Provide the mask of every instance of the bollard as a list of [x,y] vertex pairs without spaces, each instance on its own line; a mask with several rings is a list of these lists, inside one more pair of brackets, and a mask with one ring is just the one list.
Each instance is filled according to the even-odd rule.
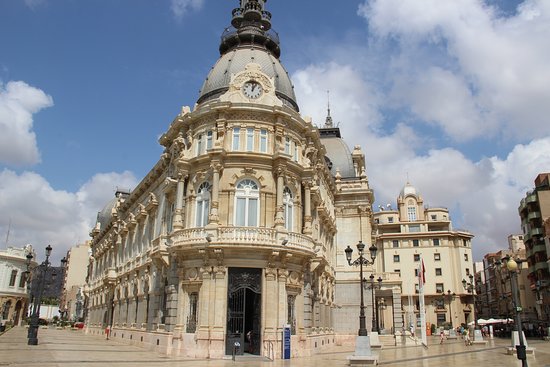
[[236,355],[239,350],[240,346],[240,343],[235,341],[232,355],[232,359],[234,363]]

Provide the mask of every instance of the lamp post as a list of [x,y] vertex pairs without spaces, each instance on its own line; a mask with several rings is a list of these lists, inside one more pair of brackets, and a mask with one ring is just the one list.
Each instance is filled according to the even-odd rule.
[[[31,290],[32,301],[32,312],[30,317],[30,321],[28,335],[28,345],[38,345],[38,334],[41,299],[43,294],[48,273],[51,268],[51,263],[49,260],[52,250],[52,246],[48,245],[45,252],[47,258],[34,270],[34,274],[37,278]],[[29,254],[27,256],[27,261],[29,265],[33,255]],[[61,261],[63,268],[66,261],[64,257]]]
[[348,245],[345,251],[347,261],[350,266],[360,266],[360,308],[359,325],[358,336],[366,336],[368,335],[366,327],[364,304],[363,279],[363,265],[374,265],[374,261],[376,257],[377,252],[377,248],[374,244],[369,247],[371,261],[367,260],[364,256],[364,251],[365,245],[360,240],[357,245],[359,256],[356,260],[352,261],[352,257],[353,249]]
[[449,317],[451,329],[453,328],[452,307],[451,308],[452,301],[456,295],[456,293],[451,293],[451,290],[448,290],[447,292],[449,300]]
[[472,294],[473,304],[473,311],[474,325],[474,329],[478,329],[477,317],[476,312],[476,297],[475,290],[474,277],[471,273],[469,276],[470,282],[468,282],[464,279],[462,280],[462,284],[464,288],[467,292]]
[[378,307],[378,303],[376,302],[375,295],[375,289],[381,289],[382,278],[379,276],[377,280],[378,284],[379,285],[375,285],[374,280],[375,277],[373,273],[369,277],[370,281],[370,285],[369,287],[371,291],[371,297],[373,306],[372,309],[372,330],[376,330],[379,334],[380,332],[379,320]]
[[526,347],[524,343],[521,318],[520,314],[522,310],[518,293],[518,274],[521,270],[522,261],[507,257],[503,259],[510,274],[511,280],[512,295],[515,311],[516,326],[518,333],[519,345],[516,345],[517,359],[521,360],[522,364],[522,367],[526,367],[528,366],[526,358]]

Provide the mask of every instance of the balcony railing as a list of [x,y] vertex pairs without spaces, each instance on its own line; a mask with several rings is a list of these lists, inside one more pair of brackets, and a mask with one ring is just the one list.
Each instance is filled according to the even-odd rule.
[[174,233],[171,238],[172,247],[202,245],[206,242],[221,245],[227,245],[236,244],[240,245],[267,246],[282,246],[284,239],[284,247],[312,251],[315,249],[315,242],[308,236],[298,233],[282,233],[272,228],[244,227],[225,226],[216,228],[208,231],[203,228],[193,228],[181,230]]

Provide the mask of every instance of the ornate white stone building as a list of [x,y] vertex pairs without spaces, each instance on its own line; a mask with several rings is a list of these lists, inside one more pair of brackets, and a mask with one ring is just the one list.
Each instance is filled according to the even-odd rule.
[[[28,305],[27,281],[28,277],[27,272],[27,260],[26,256],[30,252],[34,258],[35,255],[31,245],[28,245],[23,248],[19,248],[9,247],[4,250],[0,250],[0,321],[4,324],[9,321],[13,325],[20,325],[25,315]],[[32,268],[37,264],[32,262]]]
[[[366,288],[367,330],[401,331],[405,327],[403,306],[415,295],[412,286],[402,280],[401,275],[415,272],[412,225],[418,226],[426,258],[440,251],[442,260],[461,275],[445,274],[445,286],[459,292],[458,285],[471,261],[470,234],[452,230],[446,209],[423,210],[421,198],[405,196],[401,200],[415,200],[418,216],[412,224],[405,211],[393,212],[396,222],[388,225],[390,212],[377,213],[378,231],[373,221],[372,204],[375,198],[367,179],[364,154],[358,145],[351,152],[328,113],[324,128],[317,128],[309,118],[301,116],[290,78],[281,63],[279,38],[271,28],[271,14],[265,10],[265,0],[240,0],[240,6],[233,11],[232,26],[224,31],[219,49],[221,55],[207,77],[194,108],[184,107],[158,141],[165,149],[158,162],[133,191],[118,191],[112,201],[98,214],[97,224],[91,233],[92,258],[87,277],[87,332],[101,334],[110,327],[111,337],[170,354],[202,358],[221,358],[232,353],[236,341],[241,345],[239,352],[280,358],[283,326],[290,325],[292,356],[311,355],[335,344],[353,344],[357,335],[361,285]],[[362,241],[368,249],[375,240],[379,251],[374,263],[364,267],[366,279],[379,279],[371,290],[360,279],[358,267],[348,265],[344,249]],[[395,250],[404,258],[399,270],[392,262]],[[441,244],[432,250],[432,239],[437,234]],[[397,249],[392,248],[394,239],[403,244]],[[372,304],[379,305],[377,318]],[[430,292],[439,297],[434,284]]]
[[[271,28],[271,14],[264,9],[265,0],[241,0],[240,7],[233,11],[232,26],[223,33],[219,58],[207,77],[194,108],[184,107],[158,141],[166,148],[158,162],[136,188],[129,192],[118,191],[114,199],[99,213],[96,227],[91,232],[92,261],[89,269],[87,291],[87,332],[101,333],[110,326],[112,338],[129,341],[167,353],[204,358],[220,358],[231,353],[235,342],[240,342],[242,352],[280,357],[283,325],[289,325],[292,331],[292,352],[294,356],[311,354],[340,340],[350,340],[357,332],[359,278],[356,269],[346,265],[344,248],[362,239],[368,247],[371,243],[373,194],[367,182],[364,155],[358,146],[351,153],[328,115],[325,128],[316,128],[310,119],[301,116],[290,79],[281,62],[278,36]],[[334,297],[339,282],[346,289],[339,304]]]

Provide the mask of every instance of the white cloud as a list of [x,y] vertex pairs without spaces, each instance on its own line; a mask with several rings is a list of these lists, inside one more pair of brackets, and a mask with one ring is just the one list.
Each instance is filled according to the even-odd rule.
[[[409,107],[417,119],[438,124],[453,139],[466,140],[489,135],[511,139],[530,139],[550,133],[550,126],[546,119],[550,112],[550,63],[550,50],[547,46],[550,35],[550,6],[547,0],[527,0],[518,9],[517,14],[505,18],[495,9],[477,0],[452,1],[422,0],[411,2],[395,0],[373,0],[360,5],[359,14],[368,21],[371,40],[392,45],[392,58],[387,66],[395,94],[402,107]],[[426,102],[435,97],[435,110],[426,109]],[[456,109],[465,109],[462,120],[456,118]],[[475,123],[479,128],[471,129]]]
[[33,127],[33,115],[43,109],[53,105],[53,99],[41,90],[33,87],[21,81],[10,81],[5,86],[0,83],[0,132],[0,163],[19,166],[37,164],[40,160],[40,156]]
[[20,247],[30,242],[37,250],[50,244],[54,249],[53,257],[56,261],[63,257],[69,248],[88,239],[90,230],[95,223],[97,213],[114,195],[116,186],[133,188],[137,181],[130,172],[98,174],[93,177],[87,182],[75,193],[54,189],[43,177],[33,172],[25,172],[18,174],[10,170],[4,169],[0,174],[0,212],[4,213],[0,219],[0,233],[7,235],[9,225],[9,245]]
[[46,0],[24,0],[25,5],[31,9],[32,10],[34,10],[40,6],[46,3]]
[[205,0],[171,0],[171,9],[177,19],[180,19],[190,12],[192,11],[196,11],[201,9],[203,5]]

